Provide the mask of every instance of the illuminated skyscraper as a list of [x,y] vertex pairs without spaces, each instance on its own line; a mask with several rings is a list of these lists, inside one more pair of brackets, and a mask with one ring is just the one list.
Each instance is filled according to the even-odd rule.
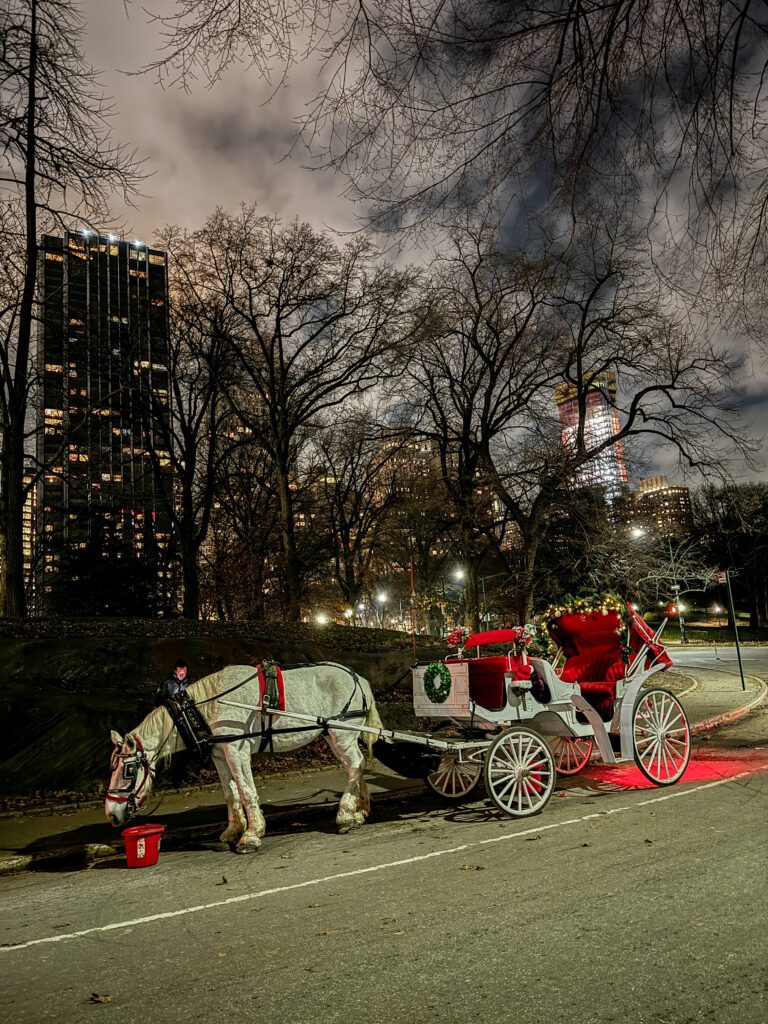
[[41,325],[38,337],[38,356],[43,395],[39,405],[38,458],[46,466],[37,497],[43,548],[40,596],[48,592],[64,552],[107,543],[140,556],[163,548],[170,537],[164,495],[170,488],[170,459],[157,424],[168,403],[167,255],[142,243],[123,241],[94,233],[76,232],[60,237],[44,236],[41,243]]
[[[616,386],[616,375],[609,371],[596,378],[585,397],[584,441],[587,449],[593,449],[618,434],[620,429],[619,417],[615,406]],[[613,503],[627,484],[627,475],[622,442],[618,441],[606,448],[576,471],[573,481],[574,488],[591,487],[602,487],[609,503]],[[571,384],[563,384],[556,389],[555,397],[562,429],[562,441],[566,448],[574,448],[579,424],[579,402],[576,390]]]
[[664,538],[675,538],[681,541],[691,535],[693,528],[693,519],[689,488],[683,486],[671,486],[666,476],[655,476],[640,481],[638,493],[633,495],[631,523],[654,529]]

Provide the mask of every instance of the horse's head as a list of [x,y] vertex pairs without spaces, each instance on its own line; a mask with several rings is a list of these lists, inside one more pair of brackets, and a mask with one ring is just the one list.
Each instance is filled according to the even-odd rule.
[[118,827],[131,819],[145,804],[150,794],[154,777],[154,772],[143,746],[138,736],[130,733],[123,738],[114,729],[111,733],[111,739],[114,746],[111,758],[111,776],[105,803],[105,814],[114,826]]

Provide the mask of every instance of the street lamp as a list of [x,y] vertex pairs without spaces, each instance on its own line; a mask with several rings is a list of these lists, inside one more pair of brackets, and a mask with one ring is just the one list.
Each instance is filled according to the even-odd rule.
[[328,616],[322,613],[318,613],[316,617],[316,622],[321,625],[327,624],[328,620]]

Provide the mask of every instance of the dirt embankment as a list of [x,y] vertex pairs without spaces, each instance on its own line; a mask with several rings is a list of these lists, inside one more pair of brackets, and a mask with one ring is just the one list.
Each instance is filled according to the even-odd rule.
[[[412,661],[411,639],[399,632],[338,627],[275,627],[223,624],[104,619],[85,621],[44,621],[0,624],[0,799],[7,804],[18,798],[41,799],[92,795],[103,787],[110,748],[109,731],[113,728],[123,732],[135,727],[152,706],[155,684],[168,673],[179,656],[189,661],[193,678],[198,679],[229,664],[254,664],[269,656],[286,666],[317,661],[335,661],[350,666],[369,680],[381,704],[407,699],[411,689],[407,671]],[[431,660],[444,654],[444,645],[428,640],[418,643],[419,660]],[[309,751],[297,757],[299,761],[325,754]]]

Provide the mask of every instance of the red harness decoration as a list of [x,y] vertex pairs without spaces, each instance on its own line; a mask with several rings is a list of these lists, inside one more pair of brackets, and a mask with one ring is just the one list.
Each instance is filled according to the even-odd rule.
[[265,665],[259,664],[257,668],[259,681],[260,695],[260,702],[264,711],[271,709],[281,711],[285,711],[285,698],[283,674],[281,667],[275,663],[269,663]]

